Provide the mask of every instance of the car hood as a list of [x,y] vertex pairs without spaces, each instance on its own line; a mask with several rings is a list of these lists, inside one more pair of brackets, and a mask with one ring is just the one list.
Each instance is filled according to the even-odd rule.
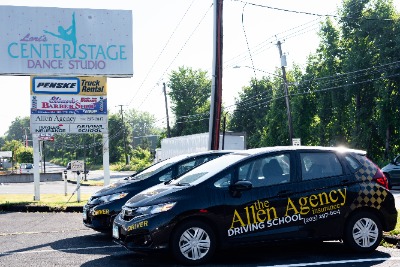
[[397,166],[391,163],[389,163],[389,164],[385,166],[381,169],[383,172],[387,172],[393,169],[393,167]]
[[132,207],[136,207],[153,205],[165,202],[175,201],[176,194],[175,193],[182,190],[190,188],[187,186],[181,186],[166,184],[158,184],[143,191],[137,194],[130,199],[125,203],[125,206]]
[[135,190],[141,185],[141,181],[139,180],[122,180],[124,181],[119,181],[111,184],[105,187],[93,194],[94,197],[99,197],[116,193],[123,192],[129,192]]

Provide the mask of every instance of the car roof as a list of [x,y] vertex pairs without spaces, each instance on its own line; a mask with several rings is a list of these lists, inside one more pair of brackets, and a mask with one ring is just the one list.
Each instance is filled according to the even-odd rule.
[[241,154],[254,155],[263,153],[268,152],[291,151],[307,150],[322,151],[335,151],[345,153],[353,153],[362,155],[366,155],[366,151],[362,150],[353,149],[344,147],[333,147],[313,146],[276,146],[272,147],[268,147],[256,148],[240,151],[235,152],[235,154]]

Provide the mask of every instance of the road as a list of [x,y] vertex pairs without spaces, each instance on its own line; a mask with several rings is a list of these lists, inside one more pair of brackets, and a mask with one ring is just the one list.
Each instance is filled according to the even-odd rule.
[[[33,182],[29,183],[0,183],[0,194],[34,194],[34,183]],[[64,181],[50,181],[46,182],[40,182],[40,194],[65,194],[65,185]],[[130,171],[122,172],[114,171],[110,171],[110,184],[124,178],[130,175],[135,172]],[[94,180],[98,181],[104,180],[104,172],[101,170],[97,170],[95,171],[90,171],[86,178],[89,180]],[[46,173],[59,172],[64,173],[65,167],[60,166],[50,163],[46,163]],[[92,194],[96,192],[102,188],[102,186],[80,186],[81,194]],[[70,195],[77,189],[77,185],[72,183],[67,183],[67,194]],[[68,179],[76,180],[76,174],[68,170],[67,175]]]
[[[168,253],[152,255],[137,254],[126,250],[113,242],[110,236],[98,233],[83,226],[81,220],[81,213],[0,213],[0,266],[14,267],[37,266],[82,266],[86,267],[101,266],[111,267],[116,266],[179,266]],[[320,242],[322,243],[298,244],[276,244],[269,246],[249,247],[226,251],[219,251],[216,256],[210,263],[202,266],[235,266],[254,267],[283,266],[290,267],[323,265],[328,266],[350,266],[359,267],[372,266],[387,267],[400,266],[400,250],[381,247],[371,254],[355,254],[350,252],[339,242]]]

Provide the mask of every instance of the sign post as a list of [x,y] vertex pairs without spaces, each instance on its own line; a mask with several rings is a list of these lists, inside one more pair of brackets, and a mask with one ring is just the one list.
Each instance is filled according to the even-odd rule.
[[33,146],[33,157],[34,169],[33,167],[34,175],[34,199],[35,201],[39,201],[40,199],[40,182],[39,163],[39,143],[38,134],[32,134]]
[[75,160],[71,161],[71,171],[75,171],[77,175],[77,181],[76,179],[77,185],[77,189],[76,187],[77,195],[77,202],[79,203],[81,199],[80,193],[81,175],[80,175],[84,170],[84,161],[80,160]]

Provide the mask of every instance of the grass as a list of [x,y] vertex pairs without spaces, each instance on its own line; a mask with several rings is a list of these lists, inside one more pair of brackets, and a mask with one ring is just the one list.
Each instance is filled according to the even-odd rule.
[[[81,185],[86,186],[104,186],[104,180],[86,180],[88,181],[81,180]],[[68,179],[69,182],[72,182],[76,184],[76,179]]]
[[40,200],[38,201],[33,200],[34,195],[30,194],[2,194],[0,197],[0,206],[15,205],[44,206],[55,207],[78,206],[83,206],[87,201],[92,194],[80,194],[80,202],[77,202],[77,196],[75,193],[71,198],[71,195],[66,196],[62,194],[40,194]]

